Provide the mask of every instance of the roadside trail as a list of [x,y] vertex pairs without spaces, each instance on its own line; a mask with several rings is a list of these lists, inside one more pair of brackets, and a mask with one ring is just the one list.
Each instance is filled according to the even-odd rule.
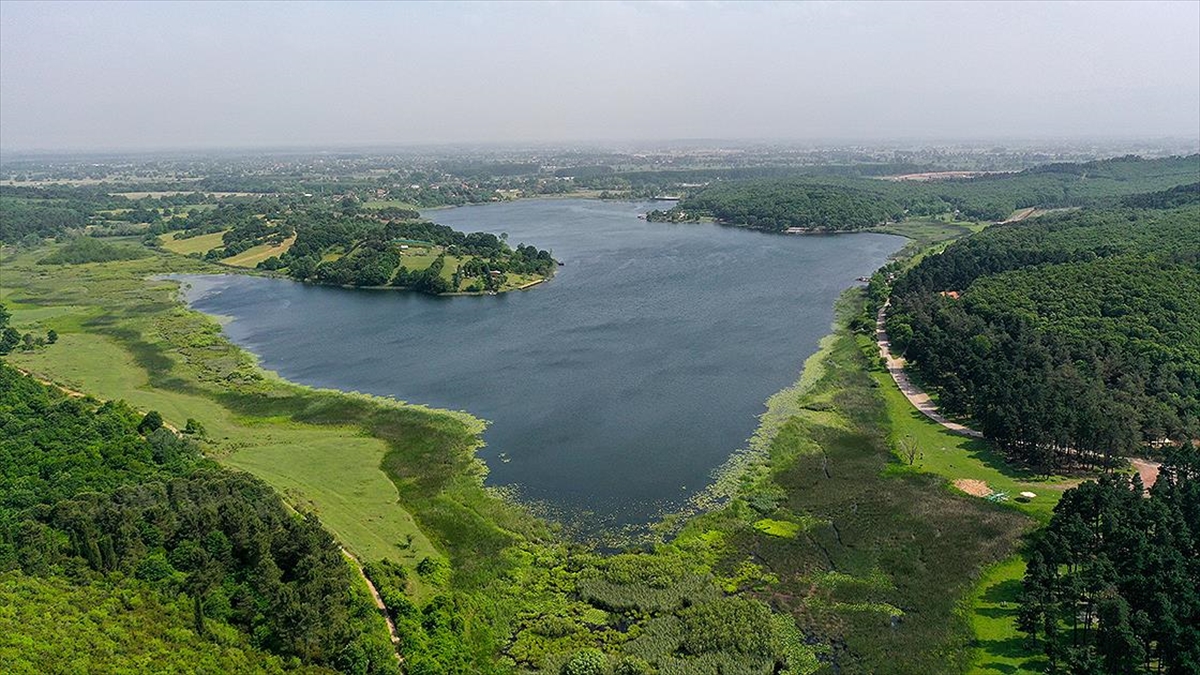
[[385,620],[388,628],[397,662],[402,665],[404,660],[398,649],[400,637],[393,621],[389,614],[380,594],[372,581],[368,578],[360,561],[345,548],[341,546],[341,552],[352,561],[360,576],[367,586],[371,594],[376,607]]
[[983,433],[947,419],[939,413],[930,396],[912,383],[904,371],[905,363],[904,358],[894,356],[890,350],[890,341],[885,329],[886,309],[891,305],[889,300],[880,309],[877,315],[876,330],[876,339],[881,357],[885,358],[887,369],[900,390],[914,407],[927,417],[953,433],[974,438],[983,438]]

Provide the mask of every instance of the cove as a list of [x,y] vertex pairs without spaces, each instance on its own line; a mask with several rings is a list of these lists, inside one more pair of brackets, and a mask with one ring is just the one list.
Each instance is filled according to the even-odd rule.
[[182,277],[185,298],[194,309],[228,318],[223,330],[233,342],[259,356],[262,366],[300,384],[376,394],[441,408],[465,410],[490,422],[480,454],[489,466],[488,484],[513,488],[522,500],[544,505],[552,515],[589,534],[643,524],[677,508],[711,481],[711,474],[753,433],[767,397],[794,382],[804,361],[829,329],[837,296],[878,267],[906,241],[892,235],[783,236],[709,224],[649,224],[636,216],[662,204],[571,200],[530,200],[432,211],[426,217],[459,230],[507,233],[510,244],[525,242],[551,251],[564,265],[552,280],[530,290],[494,296],[434,297],[405,292],[356,290],[308,285],[280,279],[231,275]]

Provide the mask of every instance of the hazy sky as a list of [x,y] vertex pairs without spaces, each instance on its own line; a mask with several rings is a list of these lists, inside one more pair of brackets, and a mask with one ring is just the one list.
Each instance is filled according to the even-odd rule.
[[1200,2],[927,3],[532,3],[522,4],[380,3],[29,3],[0,1],[0,147],[7,149],[111,149],[696,138],[763,139],[1200,136]]

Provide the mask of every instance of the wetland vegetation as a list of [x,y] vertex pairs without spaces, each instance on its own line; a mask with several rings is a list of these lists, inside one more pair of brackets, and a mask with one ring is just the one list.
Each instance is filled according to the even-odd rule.
[[[1121,531],[1151,531],[1160,520],[1194,532],[1194,469],[1173,458],[1166,483],[1147,501],[1116,477],[1073,490],[1093,467],[1029,462],[986,425],[987,441],[955,435],[915,412],[879,364],[871,334],[877,304],[893,297],[894,324],[918,374],[952,413],[985,394],[953,390],[918,339],[946,338],[964,322],[954,311],[985,312],[992,332],[1032,322],[1022,334],[1066,341],[1048,353],[1078,360],[1073,344],[1100,344],[1118,362],[1132,343],[1164,356],[1146,378],[1105,382],[1122,404],[1139,411],[1137,440],[1164,437],[1186,453],[1191,420],[1188,342],[1157,343],[1151,330],[1189,334],[1186,297],[1195,251],[1190,159],[1089,165],[1100,186],[1077,202],[1051,196],[1030,205],[1087,207],[999,227],[979,221],[1024,203],[1039,184],[1066,185],[1064,169],[930,187],[946,204],[881,227],[872,211],[860,224],[909,236],[909,248],[839,303],[835,325],[796,383],[773,396],[746,451],[736,454],[698,513],[664,520],[660,538],[619,553],[602,553],[573,541],[520,503],[489,489],[478,453],[486,425],[474,417],[371,396],[298,386],[267,371],[228,340],[216,322],[181,305],[169,274],[211,273],[217,262],[345,285],[430,284],[435,292],[468,290],[502,264],[509,284],[553,270],[548,252],[421,221],[411,208],[438,200],[417,193],[306,181],[307,194],[249,173],[200,180],[238,195],[171,190],[173,183],[2,187],[4,241],[0,293],[13,332],[57,337],[37,348],[11,350],[4,367],[5,483],[0,521],[0,593],[12,600],[0,617],[0,655],[22,672],[39,671],[52,655],[32,645],[57,640],[65,623],[81,646],[76,664],[114,653],[131,665],[168,658],[246,672],[571,673],[992,673],[1137,669],[1187,673],[1194,600],[1169,590],[1145,592],[1127,580],[1187,583],[1195,572],[1179,542],[1150,538],[1147,558],[1175,563],[1108,573],[1121,538],[1092,547],[1064,543],[1093,501],[1114,505],[1140,520]],[[1158,291],[1128,312],[1091,311],[1080,289],[1107,272]],[[675,190],[699,173],[578,172],[573,181]],[[354,568],[338,547],[355,556],[398,629],[397,651]],[[993,493],[1035,492],[1034,499],[984,500],[954,488],[956,480],[983,481]],[[804,189],[805,203],[835,207],[847,194]],[[530,179],[530,165],[480,178],[480,184]],[[1037,317],[1053,288],[1059,338]],[[1173,624],[1145,628],[1166,593]],[[1013,295],[1041,298],[1013,320],[997,308],[1025,307]],[[1067,627],[1076,602],[1092,607],[1087,622]],[[96,398],[74,398],[31,378],[47,379]],[[54,607],[63,624],[38,619],[33,606]],[[1161,390],[1174,392],[1165,408],[1142,405]],[[1022,537],[1033,531],[1028,570],[1019,556]],[[1055,576],[1056,563],[1076,566],[1087,574]],[[887,201],[909,189],[880,182]],[[982,385],[966,370],[955,373],[966,388]],[[1143,448],[1133,442],[1112,449],[1112,458]],[[84,618],[79,603],[98,607]]]

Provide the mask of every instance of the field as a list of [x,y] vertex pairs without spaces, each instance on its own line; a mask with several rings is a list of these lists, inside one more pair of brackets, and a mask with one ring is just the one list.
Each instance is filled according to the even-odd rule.
[[899,223],[872,228],[865,231],[896,235],[908,238],[910,242],[900,251],[896,253],[894,257],[905,260],[905,266],[910,268],[926,256],[940,251],[953,241],[985,228],[989,224],[966,221],[959,221],[947,216],[942,218],[909,219]]
[[222,239],[224,231],[182,239],[178,238],[179,233],[174,233],[170,235],[164,235],[161,239],[163,248],[181,255],[188,255],[194,253],[203,254],[212,249],[222,246]]
[[1021,582],[1025,571],[1025,561],[1018,556],[993,566],[984,573],[980,583],[970,597],[971,622],[976,636],[976,660],[970,672],[974,675],[1014,675],[1018,673],[1044,673],[1047,663],[1043,656],[1030,654],[1023,646],[1023,635],[1017,630],[1016,621]]
[[[141,276],[179,259],[157,256],[148,261],[74,266],[74,275],[55,280],[45,275],[5,275],[3,295],[13,313],[13,323],[23,330],[57,330],[61,336],[56,344],[37,351],[12,353],[9,361],[40,376],[101,398],[123,398],[141,410],[158,410],[169,424],[182,428],[191,417],[205,426],[205,451],[225,464],[252,472],[273,486],[295,507],[316,512],[350,551],[367,561],[386,557],[414,566],[424,557],[442,556],[417,525],[412,515],[399,503],[396,488],[380,467],[393,445],[353,424],[301,423],[277,411],[266,414],[250,401],[210,382],[197,383],[195,377],[208,370],[224,373],[223,378],[238,378],[254,370],[247,357],[224,342],[215,323],[195,313],[171,306],[172,284],[141,282]],[[268,377],[260,381],[249,378],[253,390],[280,403],[302,399],[310,417],[339,397],[299,388]],[[5,269],[24,270],[33,258],[5,259]],[[402,408],[419,422],[438,414]],[[396,407],[392,402],[371,399],[369,406]],[[189,266],[203,269],[203,263],[187,259]],[[73,295],[79,301],[56,304]],[[14,283],[19,276],[28,281],[19,287]]]
[[[904,461],[893,470],[899,472],[912,471],[933,473],[951,482],[962,479],[984,481],[992,491],[1008,493],[1009,499],[1006,504],[1042,522],[1048,521],[1053,508],[1064,490],[1074,486],[1078,481],[1060,477],[1042,478],[1009,466],[1004,459],[993,452],[985,441],[953,433],[928,419],[908,401],[895,385],[888,373],[875,371],[872,376],[883,395],[891,425],[890,442],[895,449],[905,442],[914,442],[920,454],[913,465],[907,466]],[[1039,496],[1027,501],[1018,500],[1018,494],[1024,491],[1033,492]]]
[[[724,541],[719,569],[734,578],[749,560],[779,580],[760,593],[793,615],[805,631],[846,646],[834,669],[844,673],[924,673],[965,671],[976,657],[970,616],[960,609],[987,567],[1012,555],[1017,539],[1031,521],[1015,510],[961,494],[941,476],[902,467],[889,442],[897,424],[885,394],[894,384],[877,381],[869,339],[840,328],[806,364],[800,383],[772,398],[762,428],[770,462],[748,468],[739,480],[742,496],[728,508],[698,516],[682,530],[679,546],[700,548]],[[858,307],[859,291],[851,291],[839,306],[843,322]],[[968,453],[957,446],[946,449],[971,462]]]
[[[414,246],[401,252],[401,266],[410,271],[420,271],[428,268],[441,253],[441,247]],[[540,276],[510,273],[506,275],[507,280],[500,288],[501,292],[517,289],[528,284],[543,280]],[[455,270],[462,264],[472,259],[474,256],[464,256],[446,255],[443,268],[440,275],[445,281],[452,283]],[[473,280],[465,278],[460,281],[460,287],[454,291],[461,291],[470,285]]]
[[254,268],[261,262],[272,256],[279,256],[288,250],[295,241],[296,236],[292,235],[277,245],[266,243],[255,246],[237,255],[222,260],[222,264],[248,268]]
[[369,200],[362,203],[362,207],[366,209],[380,210],[387,208],[394,208],[418,211],[421,208],[411,203],[398,200]]

